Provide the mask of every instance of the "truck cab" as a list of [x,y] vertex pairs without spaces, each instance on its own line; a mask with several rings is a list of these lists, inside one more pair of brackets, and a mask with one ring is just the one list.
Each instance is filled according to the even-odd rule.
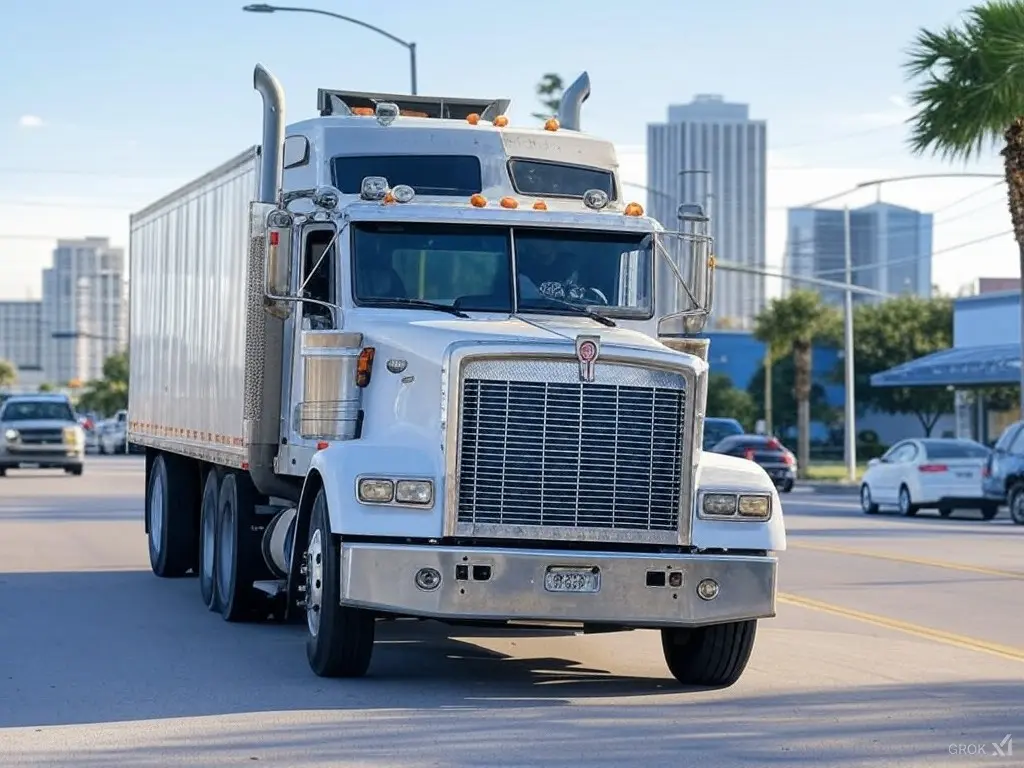
[[587,631],[659,629],[668,669],[684,684],[727,685],[739,679],[751,651],[757,620],[775,616],[777,553],[786,547],[781,504],[771,479],[754,463],[701,450],[708,372],[706,340],[698,337],[713,307],[714,254],[703,209],[684,204],[669,230],[623,197],[613,144],[580,132],[580,112],[591,88],[585,74],[565,91],[561,114],[538,128],[510,127],[505,99],[438,98],[320,90],[317,117],[285,127],[283,91],[269,71],[257,66],[253,82],[263,98],[263,132],[245,238],[243,355],[208,362],[241,383],[241,435],[210,451],[188,448],[202,423],[180,427],[176,450],[147,432],[150,419],[129,405],[130,440],[147,446],[148,487],[169,488],[185,460],[203,492],[188,523],[172,519],[156,491],[146,497],[151,557],[159,574],[174,525],[193,525],[191,558],[206,603],[232,620],[266,614],[268,604],[306,623],[309,666],[320,676],[358,676],[367,673],[378,620],[409,616],[466,624],[519,626],[559,624]]

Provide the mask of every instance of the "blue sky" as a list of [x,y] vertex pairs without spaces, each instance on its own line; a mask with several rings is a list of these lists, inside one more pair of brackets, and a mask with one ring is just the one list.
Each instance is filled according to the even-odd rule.
[[[512,98],[511,120],[528,121],[536,103],[533,87],[543,72],[555,71],[570,79],[584,68],[592,75],[593,93],[584,110],[584,128],[619,143],[625,180],[643,183],[645,125],[665,118],[667,105],[707,92],[750,103],[752,115],[769,121],[769,261],[779,262],[784,241],[784,208],[884,175],[950,170],[938,161],[910,158],[905,148],[903,52],[918,27],[954,22],[963,5],[945,0],[863,0],[857,4],[803,0],[723,0],[719,2],[520,0],[516,2],[457,0],[371,2],[367,0],[296,0],[283,4],[316,7],[357,17],[417,43],[420,93]],[[408,88],[408,59],[403,47],[358,27],[304,13],[243,14],[240,1],[37,0],[4,4],[3,98],[0,108],[0,298],[38,294],[38,270],[48,262],[53,236],[107,235],[126,245],[128,214],[259,140],[259,98],[250,85],[255,62],[268,66],[285,85],[290,119],[312,116],[318,87],[402,91]],[[936,258],[936,277],[950,287],[977,274],[1015,274],[1013,243],[1005,238]],[[936,249],[1009,228],[999,188],[972,198],[981,210],[936,233]],[[940,208],[989,183],[960,180],[887,186],[885,199],[926,209]],[[1000,171],[994,155],[970,170]]]

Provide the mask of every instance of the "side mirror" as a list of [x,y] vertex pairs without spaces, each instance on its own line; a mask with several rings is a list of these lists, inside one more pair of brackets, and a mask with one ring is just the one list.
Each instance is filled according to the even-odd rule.
[[265,292],[269,299],[290,298],[293,242],[293,230],[294,218],[288,211],[279,209],[268,214],[265,254]]
[[876,466],[881,463],[883,463],[883,460],[879,458],[874,458],[868,461],[867,466],[870,467]]

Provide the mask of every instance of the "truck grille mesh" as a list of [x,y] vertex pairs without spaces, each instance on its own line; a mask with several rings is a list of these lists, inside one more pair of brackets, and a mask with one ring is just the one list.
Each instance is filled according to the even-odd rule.
[[652,531],[674,531],[678,528],[683,451],[683,420],[686,402],[685,389],[615,384],[517,381],[465,378],[461,405],[458,522],[510,526],[554,526]]

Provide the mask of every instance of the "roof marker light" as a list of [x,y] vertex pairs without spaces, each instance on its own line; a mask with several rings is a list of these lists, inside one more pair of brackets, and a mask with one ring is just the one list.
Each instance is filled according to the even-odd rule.
[[477,113],[470,113],[466,118],[467,122],[472,125],[477,125],[480,120],[480,115]]
[[609,197],[602,189],[589,189],[584,194],[583,201],[587,208],[594,210],[602,210],[609,204]]
[[552,117],[547,120],[544,125],[544,129],[551,132],[558,131],[560,127],[560,123],[557,119]]
[[383,200],[388,191],[389,187],[388,180],[384,177],[373,176],[363,177],[361,184],[360,197],[364,200]]
[[391,102],[381,102],[376,104],[375,115],[378,123],[382,126],[389,126],[399,116],[400,110],[398,106]]
[[486,198],[482,195],[478,193],[471,196],[470,199],[470,204],[474,207],[481,208],[486,207],[487,203]]
[[507,209],[514,209],[518,208],[519,203],[515,198],[511,197],[502,197],[500,200],[500,207]]
[[506,115],[497,115],[493,121],[493,125],[500,128],[508,125],[509,121]]
[[415,196],[415,190],[409,185],[400,184],[396,186],[391,190],[391,194],[396,202],[401,203],[409,203]]
[[644,212],[643,207],[639,203],[631,202],[625,206],[624,215],[629,216],[643,216]]
[[532,208],[535,210],[548,210],[547,204],[542,200],[538,200],[533,203]]

